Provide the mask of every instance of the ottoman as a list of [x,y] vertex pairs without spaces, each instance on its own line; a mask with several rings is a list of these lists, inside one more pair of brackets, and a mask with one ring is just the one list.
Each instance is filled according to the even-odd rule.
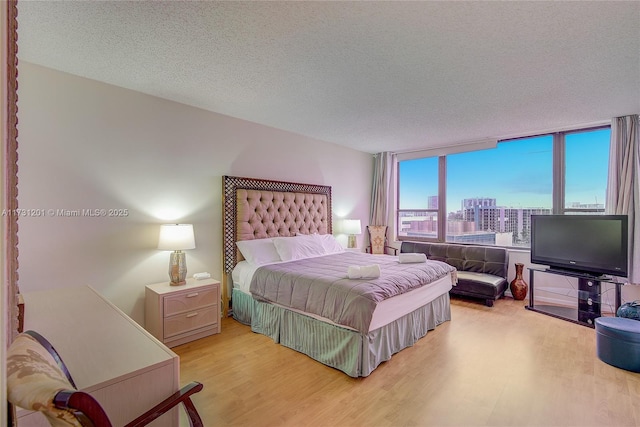
[[601,360],[606,363],[619,368],[634,372],[640,372],[640,321],[625,318],[615,317],[600,317],[595,319],[596,341],[597,356]]

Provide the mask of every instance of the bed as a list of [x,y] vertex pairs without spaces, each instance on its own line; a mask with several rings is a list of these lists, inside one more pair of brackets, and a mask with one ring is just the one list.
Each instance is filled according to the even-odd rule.
[[[224,263],[225,273],[223,298],[234,319],[250,326],[252,331],[268,336],[278,343],[305,354],[326,365],[342,371],[352,377],[366,377],[398,351],[410,346],[438,325],[451,319],[449,291],[455,283],[455,269],[442,262],[403,263],[398,257],[345,251],[332,237],[331,187],[238,177],[223,176]],[[361,277],[352,274],[360,271],[370,273]]]

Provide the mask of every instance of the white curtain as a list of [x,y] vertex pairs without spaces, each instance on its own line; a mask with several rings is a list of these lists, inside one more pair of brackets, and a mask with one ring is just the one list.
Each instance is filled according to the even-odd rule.
[[634,284],[640,284],[640,150],[640,137],[639,130],[640,122],[638,114],[624,117],[613,118],[611,126],[611,138],[606,207],[606,214],[627,215],[629,223],[629,265],[628,282]]
[[388,202],[390,191],[389,187],[391,181],[392,159],[392,154],[388,152],[383,152],[374,155],[374,167],[372,191],[370,214],[370,225],[388,225]]

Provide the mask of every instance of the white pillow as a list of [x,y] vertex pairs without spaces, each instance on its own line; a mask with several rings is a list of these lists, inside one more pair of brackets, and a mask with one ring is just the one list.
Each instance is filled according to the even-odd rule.
[[235,242],[238,248],[244,257],[250,264],[257,265],[262,265],[281,261],[280,255],[278,253],[274,244],[273,239],[269,238],[263,239],[246,240]]
[[330,254],[344,252],[345,250],[340,243],[336,240],[334,236],[330,234],[324,234],[322,235],[318,235],[318,237],[321,241],[324,248],[326,254]]
[[292,237],[277,237],[273,238],[273,242],[282,261],[287,261],[325,255],[325,249],[320,239],[314,235],[300,235]]

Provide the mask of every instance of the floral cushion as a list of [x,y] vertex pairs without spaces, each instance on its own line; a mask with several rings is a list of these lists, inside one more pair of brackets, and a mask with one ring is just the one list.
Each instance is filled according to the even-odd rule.
[[82,426],[70,411],[56,408],[53,403],[53,399],[60,390],[73,390],[74,388],[52,356],[35,338],[28,334],[23,333],[18,335],[8,350],[6,363],[7,367],[7,377],[8,399],[11,403],[22,408],[42,412],[53,427]]
[[387,226],[377,226],[369,225],[368,228],[370,240],[372,254],[385,254],[386,234]]

